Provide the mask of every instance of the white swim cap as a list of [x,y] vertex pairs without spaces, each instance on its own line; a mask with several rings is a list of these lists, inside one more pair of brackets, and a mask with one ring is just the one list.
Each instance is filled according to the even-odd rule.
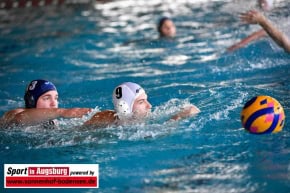
[[135,101],[137,97],[138,97],[143,93],[145,93],[144,89],[139,85],[135,83],[130,82],[126,82],[116,87],[113,92],[113,101],[115,110],[120,118],[120,116],[125,116],[127,117],[131,115],[132,113],[134,101]]

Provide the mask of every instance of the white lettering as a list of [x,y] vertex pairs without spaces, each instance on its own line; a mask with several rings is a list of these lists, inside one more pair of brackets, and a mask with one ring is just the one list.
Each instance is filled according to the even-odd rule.
[[44,168],[38,167],[36,173],[38,175],[67,175],[68,173],[67,169],[61,168]]

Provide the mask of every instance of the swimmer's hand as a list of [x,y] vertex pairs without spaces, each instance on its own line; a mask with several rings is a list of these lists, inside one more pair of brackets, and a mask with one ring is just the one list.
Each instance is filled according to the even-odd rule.
[[259,24],[264,21],[266,20],[266,19],[262,13],[255,10],[251,10],[245,13],[242,13],[240,16],[240,20],[245,23],[252,24]]
[[183,108],[180,112],[172,117],[171,120],[178,120],[192,116],[193,116],[199,113],[200,111],[196,106],[192,105],[188,106],[187,106]]
[[64,118],[80,118],[92,111],[92,109],[90,108],[73,108],[69,109],[59,109],[60,116]]

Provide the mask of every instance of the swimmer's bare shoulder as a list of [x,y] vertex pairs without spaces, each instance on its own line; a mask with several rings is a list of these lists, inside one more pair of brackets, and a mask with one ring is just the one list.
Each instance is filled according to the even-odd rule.
[[105,127],[116,124],[117,120],[116,112],[111,110],[107,110],[99,112],[98,112],[89,120],[84,123],[84,125],[89,126],[100,127]]
[[0,121],[2,125],[3,124],[5,123],[8,124],[9,124],[15,120],[16,115],[26,110],[23,108],[16,108],[18,109],[11,110],[7,112],[2,116]]

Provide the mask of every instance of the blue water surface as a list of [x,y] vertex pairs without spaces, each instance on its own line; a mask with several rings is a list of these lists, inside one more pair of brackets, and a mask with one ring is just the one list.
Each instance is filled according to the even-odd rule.
[[[79,193],[96,192],[173,192],[260,193],[290,193],[290,129],[288,120],[290,103],[290,56],[268,38],[264,38],[234,52],[228,54],[225,49],[259,27],[241,24],[238,19],[239,12],[255,7],[255,3],[249,0],[244,3],[226,0],[216,1],[147,1],[143,0],[129,1],[122,0],[84,5],[69,5],[0,10],[0,116],[8,110],[24,106],[23,97],[25,87],[30,80],[39,78],[48,79],[58,87],[60,107],[90,107],[95,109],[93,113],[80,119],[59,119],[60,127],[54,130],[45,130],[36,126],[6,130],[0,129],[0,144],[1,176],[3,176],[3,164],[99,164],[99,189],[4,189],[3,178],[0,179],[1,192],[75,192]],[[113,108],[111,97],[113,87],[125,81],[136,82],[144,87],[153,106],[151,120],[145,124],[94,129],[80,127],[95,112]],[[240,120],[240,112],[246,101],[257,95],[268,95],[277,99],[284,108],[286,119],[283,131],[276,134],[254,135],[243,130]],[[177,25],[177,37],[173,39],[160,39],[156,31],[156,25],[162,16],[170,16]],[[188,104],[195,104],[202,112],[196,116],[175,123],[165,122],[169,117]],[[270,14],[270,18],[287,20],[290,6],[289,1],[276,1],[276,9]]]

